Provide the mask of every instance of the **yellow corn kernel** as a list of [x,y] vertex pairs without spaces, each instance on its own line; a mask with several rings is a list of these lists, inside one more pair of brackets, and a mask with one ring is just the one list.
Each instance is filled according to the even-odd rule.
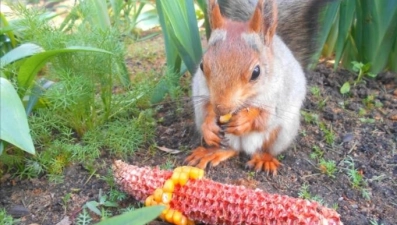
[[230,113],[226,114],[222,116],[220,116],[219,121],[219,122],[223,124],[229,122],[230,118],[231,120],[232,114],[233,113]]
[[146,198],[145,202],[145,206],[152,206],[153,199],[153,195],[150,195],[150,196]]
[[172,171],[175,172],[181,172],[182,171],[182,167],[177,167]]
[[163,190],[164,192],[168,192],[172,193],[174,190],[175,185],[173,181],[170,179],[168,180],[166,180],[163,186]]
[[182,215],[181,219],[180,219],[179,223],[175,223],[178,225],[187,225],[187,223],[188,219],[184,216]]
[[179,181],[178,183],[182,186],[186,184],[188,182],[189,178],[189,174],[185,172],[181,172],[183,173],[180,173],[179,177]]
[[175,211],[172,218],[172,222],[175,224],[179,224],[181,220],[183,215],[182,214],[180,211],[175,210]]
[[194,167],[193,166],[189,173],[189,177],[192,179],[201,179],[204,175],[204,170]]
[[163,201],[162,200],[163,190],[161,188],[157,188],[154,192],[153,194],[154,198],[154,201],[159,202]]
[[175,210],[170,208],[166,213],[165,216],[165,220],[170,223],[174,222],[173,221],[172,218],[173,220],[173,215],[175,211]]
[[161,203],[168,204],[171,202],[172,198],[172,193],[166,192],[165,191],[162,195],[161,201],[163,202]]
[[193,167],[187,166],[183,166],[181,169],[182,172],[187,172],[188,174]]
[[181,172],[179,171],[174,171],[171,177],[172,182],[176,185],[177,184],[179,183],[179,179]]

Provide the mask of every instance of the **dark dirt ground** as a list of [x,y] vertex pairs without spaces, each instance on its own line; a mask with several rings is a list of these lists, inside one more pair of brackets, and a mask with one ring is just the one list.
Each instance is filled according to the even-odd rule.
[[[352,88],[350,96],[342,96],[338,90],[345,81],[355,79],[355,75],[345,70],[332,71],[331,66],[323,62],[313,71],[307,73],[308,85],[308,93],[303,110],[318,115],[319,121],[324,123],[336,137],[331,145],[326,142],[325,135],[318,124],[307,122],[302,116],[302,126],[294,144],[282,156],[283,165],[275,178],[264,173],[253,173],[243,167],[249,157],[241,155],[212,168],[207,168],[206,176],[218,182],[243,185],[253,188],[260,188],[267,192],[287,195],[296,197],[304,184],[308,185],[311,196],[320,196],[329,207],[337,204],[337,210],[344,224],[358,225],[371,224],[371,220],[384,225],[397,224],[397,153],[396,149],[397,137],[397,74],[382,73],[374,80],[367,80]],[[108,184],[101,178],[106,175],[111,164],[111,158],[105,154],[98,161],[98,169],[93,177],[83,166],[78,164],[71,165],[64,171],[64,182],[59,184],[49,183],[46,177],[25,180],[4,176],[0,181],[0,208],[4,207],[13,215],[21,220],[18,224],[24,225],[31,224],[58,224],[65,216],[73,220],[82,209],[85,202],[98,199],[99,188],[105,193],[110,190]],[[172,155],[159,150],[140,149],[128,159],[129,163],[141,166],[154,166],[163,165],[169,162],[176,166],[182,165],[183,159],[201,142],[194,125],[191,101],[187,98],[181,105],[171,101],[156,106],[158,110],[157,117],[159,121],[156,132],[156,145],[182,150],[181,153]],[[362,173],[366,182],[363,186],[370,194],[370,201],[363,198],[359,189],[353,188],[347,172],[349,167],[345,161],[351,157],[354,161],[355,168]],[[323,174],[317,160],[310,157],[314,146],[318,146],[324,153],[323,158],[327,160],[335,160],[337,167],[335,178]],[[128,59],[129,66],[152,67],[153,61],[162,61],[156,65],[162,66],[164,59],[150,57],[151,61],[135,61]],[[71,192],[70,200],[65,206],[61,198]],[[120,203],[122,207],[135,202],[130,198]],[[314,86],[319,88],[320,94],[312,94],[309,89]],[[374,96],[373,101],[365,102],[369,96]],[[366,109],[365,115],[360,114],[360,109]],[[150,224],[166,224],[162,222],[153,222]],[[322,101],[325,101],[324,107],[320,107]],[[363,122],[363,118],[369,119]]]

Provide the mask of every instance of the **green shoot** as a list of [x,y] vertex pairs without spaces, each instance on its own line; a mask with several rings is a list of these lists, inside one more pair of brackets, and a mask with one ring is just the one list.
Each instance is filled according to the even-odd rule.
[[335,174],[337,170],[336,164],[334,160],[326,160],[322,158],[321,160],[320,158],[319,167],[321,172],[329,176],[330,177],[335,178]]
[[313,159],[319,159],[323,157],[324,153],[320,148],[320,147],[316,145],[314,146],[313,147],[313,151],[310,155],[310,158]]
[[307,123],[314,124],[318,124],[319,122],[319,116],[317,114],[313,113],[306,112],[302,110],[301,113],[303,117],[305,122]]
[[92,220],[91,216],[89,214],[85,208],[83,208],[82,212],[79,213],[76,219],[76,225],[87,225],[91,224]]
[[333,145],[335,140],[335,135],[332,129],[332,126],[330,126],[330,129],[327,128],[325,124],[326,123],[320,123],[320,130],[323,132],[326,143],[330,145]]
[[375,74],[370,72],[371,65],[370,64],[370,63],[363,64],[363,63],[355,61],[352,62],[353,66],[352,69],[354,70],[352,71],[358,72],[358,76],[354,84],[355,85],[360,82],[361,82],[364,76],[371,77],[369,78],[374,78],[378,75]]

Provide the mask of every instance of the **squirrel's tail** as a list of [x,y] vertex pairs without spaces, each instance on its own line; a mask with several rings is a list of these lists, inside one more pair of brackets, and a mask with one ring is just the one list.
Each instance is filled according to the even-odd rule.
[[[296,58],[305,69],[310,62],[311,58],[316,51],[318,47],[316,39],[319,28],[319,15],[325,5],[332,0],[276,0],[278,9],[278,22],[277,33],[293,53]],[[245,21],[249,20],[257,4],[258,0],[218,0],[218,2],[222,15],[230,19],[238,21]],[[265,1],[264,19],[273,13],[268,11],[273,8],[267,6],[270,1]]]

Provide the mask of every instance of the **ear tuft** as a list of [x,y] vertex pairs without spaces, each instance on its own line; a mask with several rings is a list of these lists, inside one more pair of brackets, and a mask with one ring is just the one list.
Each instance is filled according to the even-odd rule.
[[224,24],[224,18],[222,17],[220,9],[218,4],[216,0],[209,0],[208,7],[208,14],[210,18],[210,23],[212,31],[213,30],[222,28]]
[[258,0],[258,2],[254,12],[249,22],[249,27],[251,32],[257,33],[264,38],[264,41],[267,45],[271,43],[277,27],[278,17],[277,5],[275,0]]
[[264,29],[263,10],[263,0],[259,0],[256,7],[254,12],[249,22],[249,28],[251,32],[254,32],[259,34],[262,36],[260,33],[262,33],[263,28]]

